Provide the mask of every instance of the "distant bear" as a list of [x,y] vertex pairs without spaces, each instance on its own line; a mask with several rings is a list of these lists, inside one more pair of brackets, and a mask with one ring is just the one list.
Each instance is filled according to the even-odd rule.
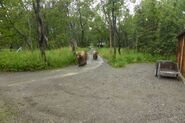
[[97,51],[93,51],[93,59],[96,60],[98,59],[98,52]]
[[82,51],[80,52],[79,52],[76,54],[79,67],[80,66],[82,66],[87,64],[87,61],[88,57],[87,52],[83,51]]

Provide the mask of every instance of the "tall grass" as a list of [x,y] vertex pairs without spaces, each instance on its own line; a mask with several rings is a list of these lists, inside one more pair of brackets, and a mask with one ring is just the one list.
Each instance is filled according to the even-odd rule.
[[138,63],[152,63],[157,61],[158,60],[170,60],[175,61],[175,55],[173,56],[163,56],[158,54],[152,55],[148,53],[137,52],[136,50],[122,49],[121,54],[122,55],[117,54],[116,59],[112,59],[114,58],[110,55],[110,52],[108,48],[103,48],[98,50],[101,55],[106,59],[108,63],[114,67],[123,67],[127,65],[127,64]]
[[4,50],[0,52],[0,70],[3,71],[30,71],[41,70],[46,69],[59,68],[74,64],[76,63],[75,57],[73,53],[71,52],[69,48],[63,48],[59,49],[46,51],[47,58],[48,62],[46,64],[43,60],[40,55],[40,54],[39,50],[34,50],[33,52],[29,51],[21,51],[17,53],[16,51],[11,52],[8,50]]

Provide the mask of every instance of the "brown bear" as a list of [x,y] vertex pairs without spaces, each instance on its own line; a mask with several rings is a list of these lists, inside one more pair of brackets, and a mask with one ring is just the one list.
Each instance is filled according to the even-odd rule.
[[98,59],[98,52],[97,51],[93,51],[93,59],[96,60]]
[[83,66],[87,64],[88,55],[87,52],[83,51],[80,51],[82,52],[78,52],[76,55],[77,57],[77,61],[79,66]]

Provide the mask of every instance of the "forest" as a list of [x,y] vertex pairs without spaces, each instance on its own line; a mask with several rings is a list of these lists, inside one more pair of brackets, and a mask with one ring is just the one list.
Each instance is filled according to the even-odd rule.
[[[0,0],[0,49],[16,49],[21,48],[32,51],[39,48],[45,61],[47,61],[45,54],[46,50],[58,49],[62,47],[67,47],[74,44],[82,48],[92,46],[96,46],[101,43],[105,44],[105,47],[109,48],[114,57],[117,54],[121,54],[121,49],[130,49],[154,55],[154,54],[165,55],[175,55],[178,41],[177,36],[185,27],[185,0],[143,0],[138,4],[136,4],[136,0]],[[130,8],[127,4],[129,3],[135,5],[132,12]]]
[[0,0],[0,123],[185,123],[185,18],[185,0]]

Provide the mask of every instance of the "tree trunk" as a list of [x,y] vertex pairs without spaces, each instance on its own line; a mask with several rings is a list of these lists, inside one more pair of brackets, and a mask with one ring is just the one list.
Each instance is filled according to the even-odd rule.
[[[120,38],[118,38],[118,53],[119,53],[119,55],[121,55],[121,41],[120,41]],[[119,37],[119,36],[118,36]]]
[[33,0],[33,7],[35,12],[36,18],[37,27],[38,35],[38,43],[42,58],[43,58],[46,63],[47,61],[47,60],[45,52],[45,48],[47,45],[47,38],[45,34],[45,30],[43,21],[40,11],[40,0],[35,0],[35,1]]
[[28,22],[29,32],[28,41],[30,45],[31,50],[33,53],[33,47],[31,35],[31,23],[29,18],[28,17],[28,21],[27,24]]
[[135,47],[137,52],[138,50],[138,35],[137,30],[135,35],[136,37],[136,46]]
[[118,43],[118,52],[120,56],[121,54],[121,37],[116,27],[116,32]]
[[[113,42],[112,37],[112,23],[111,16],[109,12],[106,12],[104,5],[103,6],[103,12],[105,16],[105,20],[106,20],[109,26],[108,29],[109,27],[109,40],[110,50],[110,54],[112,54],[112,40]],[[102,4],[104,0],[101,0],[101,2]]]
[[112,26],[110,16],[109,19],[109,38],[110,48],[110,52],[112,55]]
[[[76,5],[78,6],[78,11],[80,18],[79,17],[80,22],[81,32],[81,42],[80,42],[82,46],[86,46],[84,44],[84,36],[85,34],[84,27],[82,19],[82,15],[81,11],[80,6]],[[78,0],[76,0],[76,1],[78,5]]]
[[113,43],[114,51],[113,58],[116,58],[116,42],[115,38],[116,34],[115,36],[116,26],[116,22],[115,9],[115,1],[113,0],[112,3],[112,33]]

